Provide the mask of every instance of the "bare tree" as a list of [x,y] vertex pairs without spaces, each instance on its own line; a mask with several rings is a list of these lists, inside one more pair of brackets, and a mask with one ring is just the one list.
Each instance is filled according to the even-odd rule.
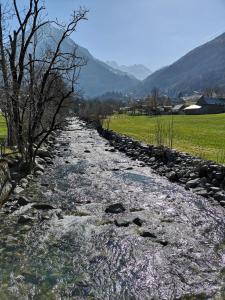
[[158,103],[159,97],[159,89],[157,88],[153,88],[151,93],[152,103],[152,107],[156,114],[157,110]]
[[[1,58],[0,63],[3,81],[3,87],[6,103],[3,108],[7,121],[9,132],[9,142],[17,145],[23,159],[31,167],[33,166],[37,152],[42,144],[48,137],[51,132],[59,127],[58,118],[64,103],[74,92],[74,88],[80,73],[80,68],[86,63],[84,59],[77,54],[77,49],[75,48],[73,53],[68,53],[63,50],[63,43],[76,30],[78,23],[82,20],[86,20],[87,11],[84,7],[72,13],[70,20],[67,24],[62,24],[57,21],[50,21],[43,18],[44,7],[41,0],[29,0],[29,6],[24,10],[20,11],[18,7],[18,0],[13,0],[13,11],[17,26],[9,35],[5,40],[6,32],[4,25],[4,13],[0,10],[0,50]],[[40,55],[37,50],[38,48],[38,36],[45,26],[49,26],[53,24],[60,30],[61,34],[58,40],[54,41],[54,46]]]

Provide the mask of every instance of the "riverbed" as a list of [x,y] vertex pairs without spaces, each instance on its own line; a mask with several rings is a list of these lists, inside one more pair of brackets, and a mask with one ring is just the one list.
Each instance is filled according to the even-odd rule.
[[[88,128],[80,121],[74,118],[66,130],[60,133],[55,144],[53,165],[46,166],[44,174],[34,179],[22,193],[31,202],[7,215],[4,210],[0,211],[0,299],[113,299],[157,299],[225,299],[225,209],[216,202],[197,196],[181,187],[156,174],[141,162],[130,158],[112,148],[94,129]],[[32,203],[45,203],[54,207],[50,212],[32,208]],[[17,223],[21,215],[29,215],[31,221],[26,224]],[[113,203],[122,208],[120,212],[111,211]]]

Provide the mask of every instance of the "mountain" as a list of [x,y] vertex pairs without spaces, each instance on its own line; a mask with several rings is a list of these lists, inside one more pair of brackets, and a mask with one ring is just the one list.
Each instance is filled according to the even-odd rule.
[[171,65],[163,68],[157,71],[152,74],[142,82],[133,90],[135,94],[141,96],[149,94],[154,87],[156,87],[170,95],[176,95],[180,92],[190,93],[196,90],[203,90],[207,88],[221,87],[225,88],[225,33],[213,40],[201,46],[196,48]]
[[[125,92],[130,89],[137,85],[140,82],[135,78],[125,73],[115,69],[109,66],[105,63],[93,57],[88,50],[76,44],[72,39],[68,37],[64,42],[61,48],[62,52],[73,52],[76,47],[77,49],[77,54],[82,57],[86,58],[88,64],[82,68],[79,79],[79,88],[85,96],[90,97],[95,97],[104,93],[113,91],[120,92]],[[62,32],[60,29],[56,28],[51,25],[47,24],[41,28],[38,38],[38,52],[40,56],[43,53],[48,49],[54,50],[56,46],[57,42],[62,37]]]
[[106,64],[107,64],[111,67],[115,69],[119,70],[128,74],[135,77],[136,79],[143,80],[147,77],[152,73],[147,67],[141,64],[137,64],[129,66],[123,65],[119,65],[114,61],[107,61]]

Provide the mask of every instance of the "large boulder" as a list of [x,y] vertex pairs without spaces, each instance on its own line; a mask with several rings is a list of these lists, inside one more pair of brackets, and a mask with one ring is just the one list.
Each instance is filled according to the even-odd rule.
[[199,178],[194,179],[190,180],[189,180],[186,185],[187,188],[195,188],[199,186],[201,182]]

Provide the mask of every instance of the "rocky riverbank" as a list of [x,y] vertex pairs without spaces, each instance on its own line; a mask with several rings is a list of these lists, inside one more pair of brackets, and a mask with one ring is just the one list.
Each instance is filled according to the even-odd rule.
[[133,139],[109,130],[104,129],[100,130],[100,134],[109,141],[111,146],[120,151],[125,153],[134,160],[138,159],[143,162],[143,166],[149,166],[158,174],[166,177],[172,182],[178,183],[184,186],[187,190],[191,190],[192,192],[209,199],[216,199],[223,206],[225,206],[225,166],[217,164],[211,161],[207,161],[190,155],[186,153],[182,153],[164,146],[159,146],[147,145],[134,140]]
[[53,132],[48,139],[42,146],[38,151],[35,161],[35,166],[31,173],[27,173],[26,167],[21,162],[21,158],[19,154],[11,154],[4,157],[0,160],[0,207],[2,206],[7,207],[8,213],[13,212],[21,206],[28,204],[28,200],[23,197],[18,196],[26,189],[30,182],[35,181],[38,176],[42,176],[46,167],[53,164],[54,155],[52,154],[57,133]]

